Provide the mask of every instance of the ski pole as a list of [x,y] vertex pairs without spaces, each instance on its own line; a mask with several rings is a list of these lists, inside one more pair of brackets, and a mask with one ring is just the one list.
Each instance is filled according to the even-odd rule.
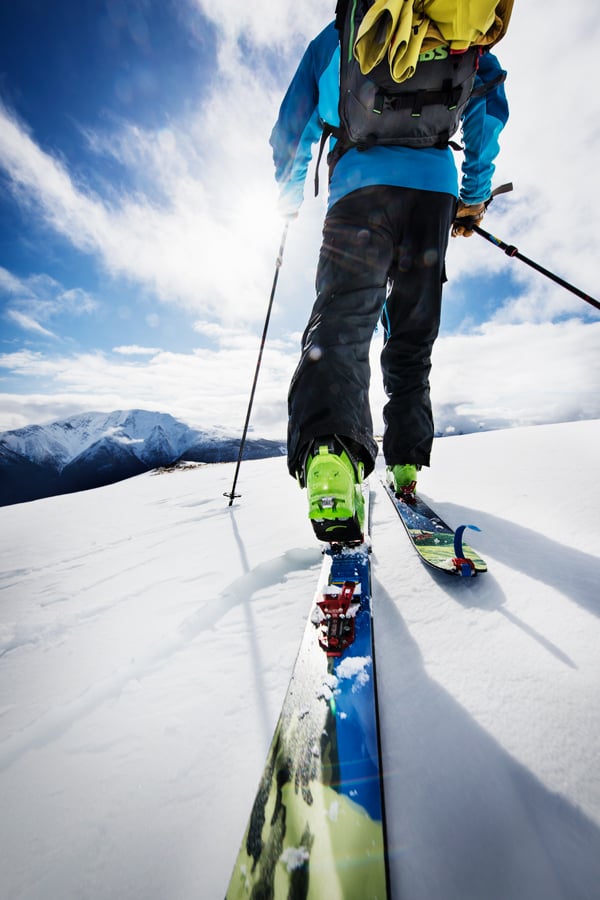
[[473,230],[490,242],[504,251],[509,257],[518,259],[573,293],[596,308],[600,310],[600,302],[586,294],[579,289],[525,256],[518,251],[517,247],[507,244],[477,225],[473,225]]
[[231,492],[224,492],[224,496],[230,499],[228,506],[232,506],[234,499],[241,496],[235,492],[249,425],[253,403],[267,335],[268,328],[280,270],[282,263],[283,255],[289,224],[287,219],[283,232],[276,262],[273,282],[268,305],[260,346],[257,363],[250,395],[238,456]]

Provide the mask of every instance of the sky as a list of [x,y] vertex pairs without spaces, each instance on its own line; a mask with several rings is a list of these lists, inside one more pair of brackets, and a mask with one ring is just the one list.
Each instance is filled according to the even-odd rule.
[[[231,487],[234,464],[208,465],[133,478],[104,488],[0,508],[0,896],[14,900],[190,900],[223,900],[317,588],[323,555],[306,516],[305,500],[279,459],[243,462],[240,483],[242,497],[230,508],[222,494]],[[591,900],[600,884],[600,735],[599,457],[600,421],[586,421],[472,434],[436,442],[437,465],[421,475],[423,493],[449,524],[474,523],[483,530],[468,540],[487,561],[488,573],[468,580],[430,572],[418,559],[383,488],[372,476],[372,592],[391,888],[394,900]],[[555,491],[555,472],[571,458],[568,489]],[[331,803],[326,811],[342,820],[342,804]],[[305,690],[324,695],[321,677]],[[514,466],[520,466],[521,485],[514,491]],[[315,787],[314,815],[323,808]],[[306,641],[317,641],[312,623]]]
[[[142,408],[171,413],[195,427],[221,426],[236,434],[243,425],[282,232],[268,140],[283,94],[308,41],[331,19],[334,3],[307,0],[301,19],[295,3],[188,0],[24,0],[0,5],[0,431],[52,421],[83,411]],[[478,237],[451,241],[441,334],[434,352],[432,393],[439,432],[600,417],[600,316],[591,306]],[[496,50],[506,70],[511,116],[502,138],[494,185],[512,180],[515,192],[496,199],[483,226],[592,296],[600,297],[600,266],[596,249],[600,225],[599,191],[600,97],[584,88],[596,80],[594,62],[600,27],[592,6],[583,0],[570,2],[568,30],[556,26],[565,19],[564,3],[517,0],[508,33]],[[252,417],[254,433],[279,438],[285,434],[287,386],[299,354],[299,340],[314,300],[314,277],[326,198],[315,199],[309,182],[300,216],[290,227]],[[382,335],[377,333],[372,346],[372,402],[376,430],[380,429],[383,397],[378,369]]]

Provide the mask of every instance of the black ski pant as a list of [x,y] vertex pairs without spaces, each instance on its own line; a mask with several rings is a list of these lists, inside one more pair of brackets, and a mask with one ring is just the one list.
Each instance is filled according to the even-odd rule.
[[412,463],[429,466],[434,430],[429,388],[432,348],[439,329],[444,262],[456,201],[450,194],[381,185],[361,188],[340,199],[327,213],[316,278],[317,297],[302,340],[301,357],[289,389],[288,464],[291,475],[301,472],[306,455],[315,438],[335,435],[346,440],[365,464],[366,475],[373,470],[378,449],[374,438],[369,399],[370,370],[369,347],[378,319],[382,319],[386,341],[380,358],[387,401],[384,410],[383,452],[387,464]]

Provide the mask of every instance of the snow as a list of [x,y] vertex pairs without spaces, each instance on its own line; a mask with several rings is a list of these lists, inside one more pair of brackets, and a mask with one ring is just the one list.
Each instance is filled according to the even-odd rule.
[[337,677],[340,679],[354,680],[352,691],[356,692],[370,680],[370,676],[368,670],[372,665],[372,661],[371,657],[354,657],[356,658],[342,660],[337,669]]
[[[320,550],[305,516],[305,496],[288,476],[283,458],[243,463],[239,485],[243,497],[230,509],[222,493],[230,489],[234,465],[202,466],[158,475],[149,473],[105,488],[0,509],[0,847],[0,896],[16,900],[160,900],[223,898],[310,608],[321,564]],[[599,420],[442,438],[436,442],[432,468],[421,473],[421,492],[450,524],[474,523],[483,530],[470,538],[491,569],[477,579],[454,579],[426,570],[410,547],[391,504],[375,481],[373,577],[376,647],[393,898],[405,900],[590,900],[600,895],[600,707]]]
[[301,867],[309,858],[309,853],[307,849],[303,847],[297,848],[289,848],[284,851],[281,856],[282,861],[290,871]]

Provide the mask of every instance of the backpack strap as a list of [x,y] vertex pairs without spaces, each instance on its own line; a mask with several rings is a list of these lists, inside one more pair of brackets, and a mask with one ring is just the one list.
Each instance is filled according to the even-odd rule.
[[[330,179],[334,167],[337,162],[346,151],[357,146],[348,140],[342,127],[334,126],[324,121],[321,121],[322,134],[321,135],[315,169],[314,185],[315,189],[315,197],[318,196],[320,183],[319,178],[319,170],[320,166],[327,142],[332,137],[336,137],[336,142],[333,148],[327,155],[327,160]],[[367,147],[361,145],[358,149],[367,149]]]
[[485,96],[495,88],[506,81],[507,73],[503,70],[501,73],[489,82],[482,84],[478,87],[473,89],[471,93],[471,98],[476,97],[474,98]]
[[327,141],[333,133],[332,126],[325,122],[322,122],[322,131],[316,163],[314,181],[314,196],[317,197],[319,192],[319,169]]
[[335,12],[335,26],[339,33],[342,34],[347,10],[350,0],[337,0]]

